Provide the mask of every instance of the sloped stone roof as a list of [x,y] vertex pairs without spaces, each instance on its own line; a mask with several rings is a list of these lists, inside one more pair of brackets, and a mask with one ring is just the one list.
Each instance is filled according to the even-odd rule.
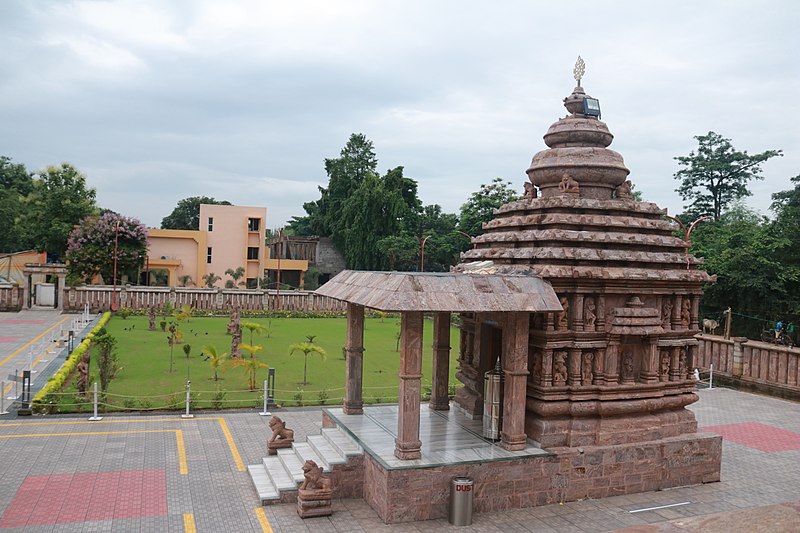
[[383,311],[464,312],[530,312],[563,310],[559,300],[549,283],[536,276],[528,275],[467,274],[457,273],[378,272],[345,270],[316,290],[317,294]]

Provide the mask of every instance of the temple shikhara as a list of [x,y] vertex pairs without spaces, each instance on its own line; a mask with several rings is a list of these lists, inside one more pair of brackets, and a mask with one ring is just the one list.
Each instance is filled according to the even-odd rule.
[[[491,511],[640,492],[720,480],[721,437],[698,432],[694,413],[685,408],[697,400],[693,371],[698,352],[698,308],[703,284],[714,280],[705,272],[694,268],[699,261],[688,254],[687,243],[673,235],[674,225],[656,204],[637,200],[622,156],[609,148],[614,137],[600,117],[600,105],[580,86],[585,64],[579,59],[574,71],[577,85],[563,101],[568,114],[551,125],[543,137],[547,148],[535,154],[529,168],[524,199],[502,206],[451,274],[343,271],[316,292],[348,302],[346,394],[343,407],[323,410],[328,442],[344,442],[341,461],[327,463],[333,497],[363,497],[387,523],[447,516],[450,479],[464,475],[475,480],[475,511]],[[367,407],[361,400],[363,361],[370,355],[363,336],[365,307],[401,314],[399,404]],[[426,316],[433,317],[433,365],[430,403],[421,402],[422,337]],[[457,315],[460,332],[456,396],[449,401],[450,325]],[[490,400],[499,403],[501,413],[498,439],[486,438],[481,423]],[[486,375],[495,372],[503,376],[499,398],[484,398]],[[283,491],[276,498],[262,496],[262,502],[291,500]]]

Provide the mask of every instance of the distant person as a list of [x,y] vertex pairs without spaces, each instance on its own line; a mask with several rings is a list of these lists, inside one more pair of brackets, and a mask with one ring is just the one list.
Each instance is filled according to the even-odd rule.
[[783,330],[783,322],[779,320],[776,324],[775,331],[775,337],[776,339],[780,338],[782,330]]

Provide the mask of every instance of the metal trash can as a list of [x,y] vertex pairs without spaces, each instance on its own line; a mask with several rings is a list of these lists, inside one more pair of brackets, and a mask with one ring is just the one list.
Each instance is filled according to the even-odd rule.
[[485,373],[484,386],[484,409],[482,423],[483,421],[483,438],[496,440],[500,439],[500,435],[502,419],[502,387],[503,385],[502,374],[498,369],[494,369]]
[[456,526],[467,526],[472,524],[473,496],[474,490],[474,482],[472,478],[464,477],[456,477],[451,480],[449,516],[449,523]]

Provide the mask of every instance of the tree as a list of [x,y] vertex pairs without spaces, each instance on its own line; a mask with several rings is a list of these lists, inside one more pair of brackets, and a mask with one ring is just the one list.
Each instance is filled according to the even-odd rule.
[[763,179],[760,165],[773,157],[782,156],[782,150],[768,150],[758,154],[750,155],[745,151],[738,151],[732,146],[731,141],[710,130],[708,134],[694,137],[699,143],[697,151],[691,151],[688,156],[674,157],[682,168],[673,176],[682,183],[676,190],[684,201],[691,201],[687,208],[695,217],[705,213],[711,214],[715,221],[719,221],[723,211],[734,201],[752,195],[747,186],[750,181]]
[[[241,286],[246,283],[243,281],[239,281],[245,274],[245,269],[240,266],[235,269],[229,268],[224,273],[232,278],[233,286]],[[227,281],[226,284],[227,287]]]
[[459,229],[473,237],[483,233],[482,224],[491,220],[494,215],[494,210],[509,202],[518,200],[522,197],[511,188],[512,183],[497,177],[488,185],[482,184],[479,191],[472,194],[465,204],[461,206],[459,221]]
[[210,273],[206,274],[202,276],[203,283],[205,284],[207,288],[213,288],[216,282],[220,280],[221,278],[211,271]]
[[205,357],[205,361],[208,361],[214,373],[213,381],[218,381],[218,371],[225,361],[226,356],[228,355],[227,352],[223,353],[218,353],[214,345],[207,345],[202,348],[202,353]]
[[253,345],[253,337],[254,333],[261,334],[267,331],[266,326],[256,322],[251,322],[247,321],[241,323],[241,326],[249,330],[250,334],[250,345]]
[[261,346],[253,346],[245,344],[241,344],[239,347],[249,353],[249,357],[235,358],[231,360],[233,367],[242,367],[248,379],[249,390],[253,391],[257,389],[257,370],[260,368],[265,368],[269,366],[258,361],[256,357],[256,353],[264,348]]
[[307,386],[307,362],[309,354],[315,353],[319,355],[322,360],[324,360],[326,356],[325,350],[321,347],[313,343],[313,340],[289,345],[290,355],[293,355],[297,352],[301,352],[304,356],[304,369],[303,386]]
[[51,166],[34,177],[32,189],[27,199],[29,208],[21,222],[24,228],[25,238],[29,244],[39,250],[45,250],[54,258],[61,258],[66,250],[68,237],[74,226],[86,217],[97,213],[94,189],[86,186],[86,177],[68,162],[58,166]]
[[[107,284],[113,279],[115,238],[117,242],[117,274],[126,273],[135,280],[138,276],[138,270],[144,265],[147,249],[147,231],[144,225],[136,219],[122,216],[112,212],[108,212],[99,217],[90,216],[83,219],[80,223],[69,235],[65,257],[69,263],[70,274],[87,282],[99,274]],[[119,229],[117,234],[117,224]]]
[[[800,233],[798,229],[800,225],[800,175],[790,178],[794,185],[792,189],[772,194],[773,203],[771,207],[776,216],[772,225],[772,233],[787,243],[781,257],[784,266],[800,272]],[[791,312],[794,316],[800,318],[800,280],[792,279],[787,282],[787,295],[788,299],[786,303],[787,311]]]
[[27,247],[24,237],[23,226],[20,222],[27,210],[28,204],[24,201],[33,189],[33,180],[30,174],[26,169],[24,165],[11,163],[11,158],[4,156],[0,156],[0,220],[6,221],[0,235],[0,252],[11,252],[20,251]]
[[202,196],[195,196],[180,200],[172,212],[161,220],[161,229],[195,230],[199,230],[199,213],[201,204],[224,205],[233,205],[227,201],[218,201],[214,198]]
[[103,328],[100,329],[91,342],[99,348],[98,365],[101,392],[104,396],[107,391],[109,383],[117,376],[121,369],[118,365],[116,350],[117,343],[116,339]]

